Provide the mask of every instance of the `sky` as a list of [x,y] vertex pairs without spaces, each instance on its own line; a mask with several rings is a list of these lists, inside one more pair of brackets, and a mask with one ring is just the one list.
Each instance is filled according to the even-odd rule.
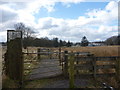
[[112,36],[117,35],[118,35],[118,9],[119,5],[118,4],[118,0],[100,0],[98,3],[98,0],[17,0],[17,2],[14,0],[6,0],[6,2],[3,1],[5,0],[0,0],[0,42],[4,41],[4,43],[7,39],[7,30],[14,30],[14,24],[21,22],[25,24],[27,26],[31,28],[36,32],[34,36],[39,37],[37,38],[43,37],[47,37],[51,39],[56,37],[62,40],[70,41],[75,42],[80,42],[83,36],[86,36],[89,41],[103,41]]

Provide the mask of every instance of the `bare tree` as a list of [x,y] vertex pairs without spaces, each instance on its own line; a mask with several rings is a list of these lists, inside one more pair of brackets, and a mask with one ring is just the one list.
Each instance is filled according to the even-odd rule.
[[21,22],[14,25],[15,30],[20,31],[22,31],[23,35],[23,38],[26,38],[31,37],[34,32],[30,27],[25,26],[25,24]]
[[23,42],[23,46],[26,50],[27,48],[27,53],[28,52],[28,48],[26,47],[28,47],[29,43],[32,43],[30,42],[29,42],[32,37],[32,34],[36,32],[32,31],[34,30],[29,27],[25,26],[25,24],[21,22],[20,23],[14,24],[14,27],[16,31],[22,31]]
[[23,37],[24,39],[25,35],[24,37],[25,31],[25,24],[24,24],[20,22],[21,23],[14,24],[14,27],[16,31],[22,31]]

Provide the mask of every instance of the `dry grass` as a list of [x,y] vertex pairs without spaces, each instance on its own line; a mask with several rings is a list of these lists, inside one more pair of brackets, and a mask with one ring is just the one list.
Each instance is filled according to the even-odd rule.
[[[62,49],[62,52],[66,50],[68,51],[79,52],[89,52],[95,55],[96,56],[120,56],[118,53],[118,48],[120,48],[120,46],[99,46],[95,47],[64,47],[60,48]],[[31,52],[37,52],[37,49],[40,48],[45,48],[43,47],[28,47],[28,51]],[[60,49],[58,48],[51,48],[53,52],[54,51],[58,51]],[[26,50],[24,49],[22,50],[26,52]]]
[[68,48],[66,47],[62,48],[62,50],[66,50],[76,52],[89,52],[95,55],[96,56],[119,56],[118,52],[118,48],[120,48],[120,46],[101,46],[97,47],[72,47]]
[[[120,46],[98,46],[96,47],[62,47],[62,52],[66,50],[76,52],[88,52],[92,53],[96,56],[120,56],[118,53],[118,48],[120,48]],[[40,48],[44,48],[42,47],[28,47],[28,52],[37,52],[37,49]],[[52,48],[51,47],[52,51],[57,51],[60,49],[58,48]],[[6,47],[3,47],[2,53],[4,54],[6,50]],[[25,49],[23,49],[23,52],[27,52],[27,50]]]

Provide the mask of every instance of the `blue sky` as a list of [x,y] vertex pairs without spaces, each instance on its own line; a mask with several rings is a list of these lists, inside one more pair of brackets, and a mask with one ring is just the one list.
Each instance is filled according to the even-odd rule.
[[44,8],[44,7],[39,10],[39,13],[38,13],[34,15],[36,17],[36,21],[37,23],[37,19],[45,17],[53,17],[57,18],[70,19],[76,19],[80,16],[85,16],[87,11],[89,11],[93,9],[104,9],[105,7],[108,3],[109,2],[83,2],[75,4],[75,3],[70,4],[66,5],[62,5],[64,4],[59,2],[55,4],[54,9],[56,9],[52,12],[48,12],[46,8]]
[[[0,13],[1,17],[0,28],[0,38],[1,36],[0,41],[6,41],[7,37],[6,31],[12,29],[14,29],[14,24],[21,22],[22,22],[27,26],[33,28],[35,32],[35,36],[39,38],[42,37],[47,37],[51,39],[55,37],[57,37],[60,39],[68,41],[68,40],[74,42],[80,42],[81,38],[85,35],[87,37],[89,41],[101,41],[105,40],[110,37],[118,34],[118,1],[114,0],[107,2],[88,2],[81,0],[38,0],[24,1],[15,2],[11,0],[11,2],[3,3],[2,1],[0,4]],[[21,4],[18,2],[22,2]]]
[[96,2],[97,3],[93,2],[80,2],[82,3],[74,4],[70,4],[69,3],[70,7],[65,6],[60,3],[57,3],[55,6],[55,12],[54,12],[50,15],[57,18],[72,19],[70,18],[74,19],[78,18],[80,16],[84,16],[85,14],[88,10],[93,10],[91,9],[97,8],[95,9],[99,8],[103,9],[107,3],[108,2],[100,2],[102,3]]

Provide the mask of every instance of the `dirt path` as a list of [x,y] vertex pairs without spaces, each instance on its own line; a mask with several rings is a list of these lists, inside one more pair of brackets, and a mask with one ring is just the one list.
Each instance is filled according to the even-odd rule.
[[38,65],[36,69],[33,70],[29,76],[29,78],[30,80],[39,79],[45,78],[52,77],[62,74],[62,70],[60,65],[59,67],[59,61],[56,59],[43,59],[45,60],[41,60],[39,65]]
[[[51,82],[51,83],[44,86],[43,88],[69,88],[69,80],[68,79],[65,79],[61,80],[57,80],[53,82]],[[75,79],[75,83],[74,84],[76,88],[85,88],[89,87],[89,80],[85,79]]]
[[[26,86],[27,89],[28,87],[31,88],[69,88],[69,79],[65,79],[64,76],[60,75],[62,74],[62,70],[60,65],[59,67],[59,61],[55,59],[43,59],[45,60],[41,60],[40,64],[37,67],[37,69],[34,69],[29,76],[29,79],[34,81],[27,82],[29,83]],[[92,78],[88,78],[84,77],[86,78],[75,78],[75,83],[74,83],[77,88],[94,88],[95,83],[93,79]]]
[[[26,84],[25,88],[69,88],[69,79],[64,78],[62,75],[60,76],[59,76],[51,78],[47,78],[36,80],[30,81]],[[96,83],[93,78],[80,78],[76,77],[74,82],[75,88],[96,88],[95,83]]]

